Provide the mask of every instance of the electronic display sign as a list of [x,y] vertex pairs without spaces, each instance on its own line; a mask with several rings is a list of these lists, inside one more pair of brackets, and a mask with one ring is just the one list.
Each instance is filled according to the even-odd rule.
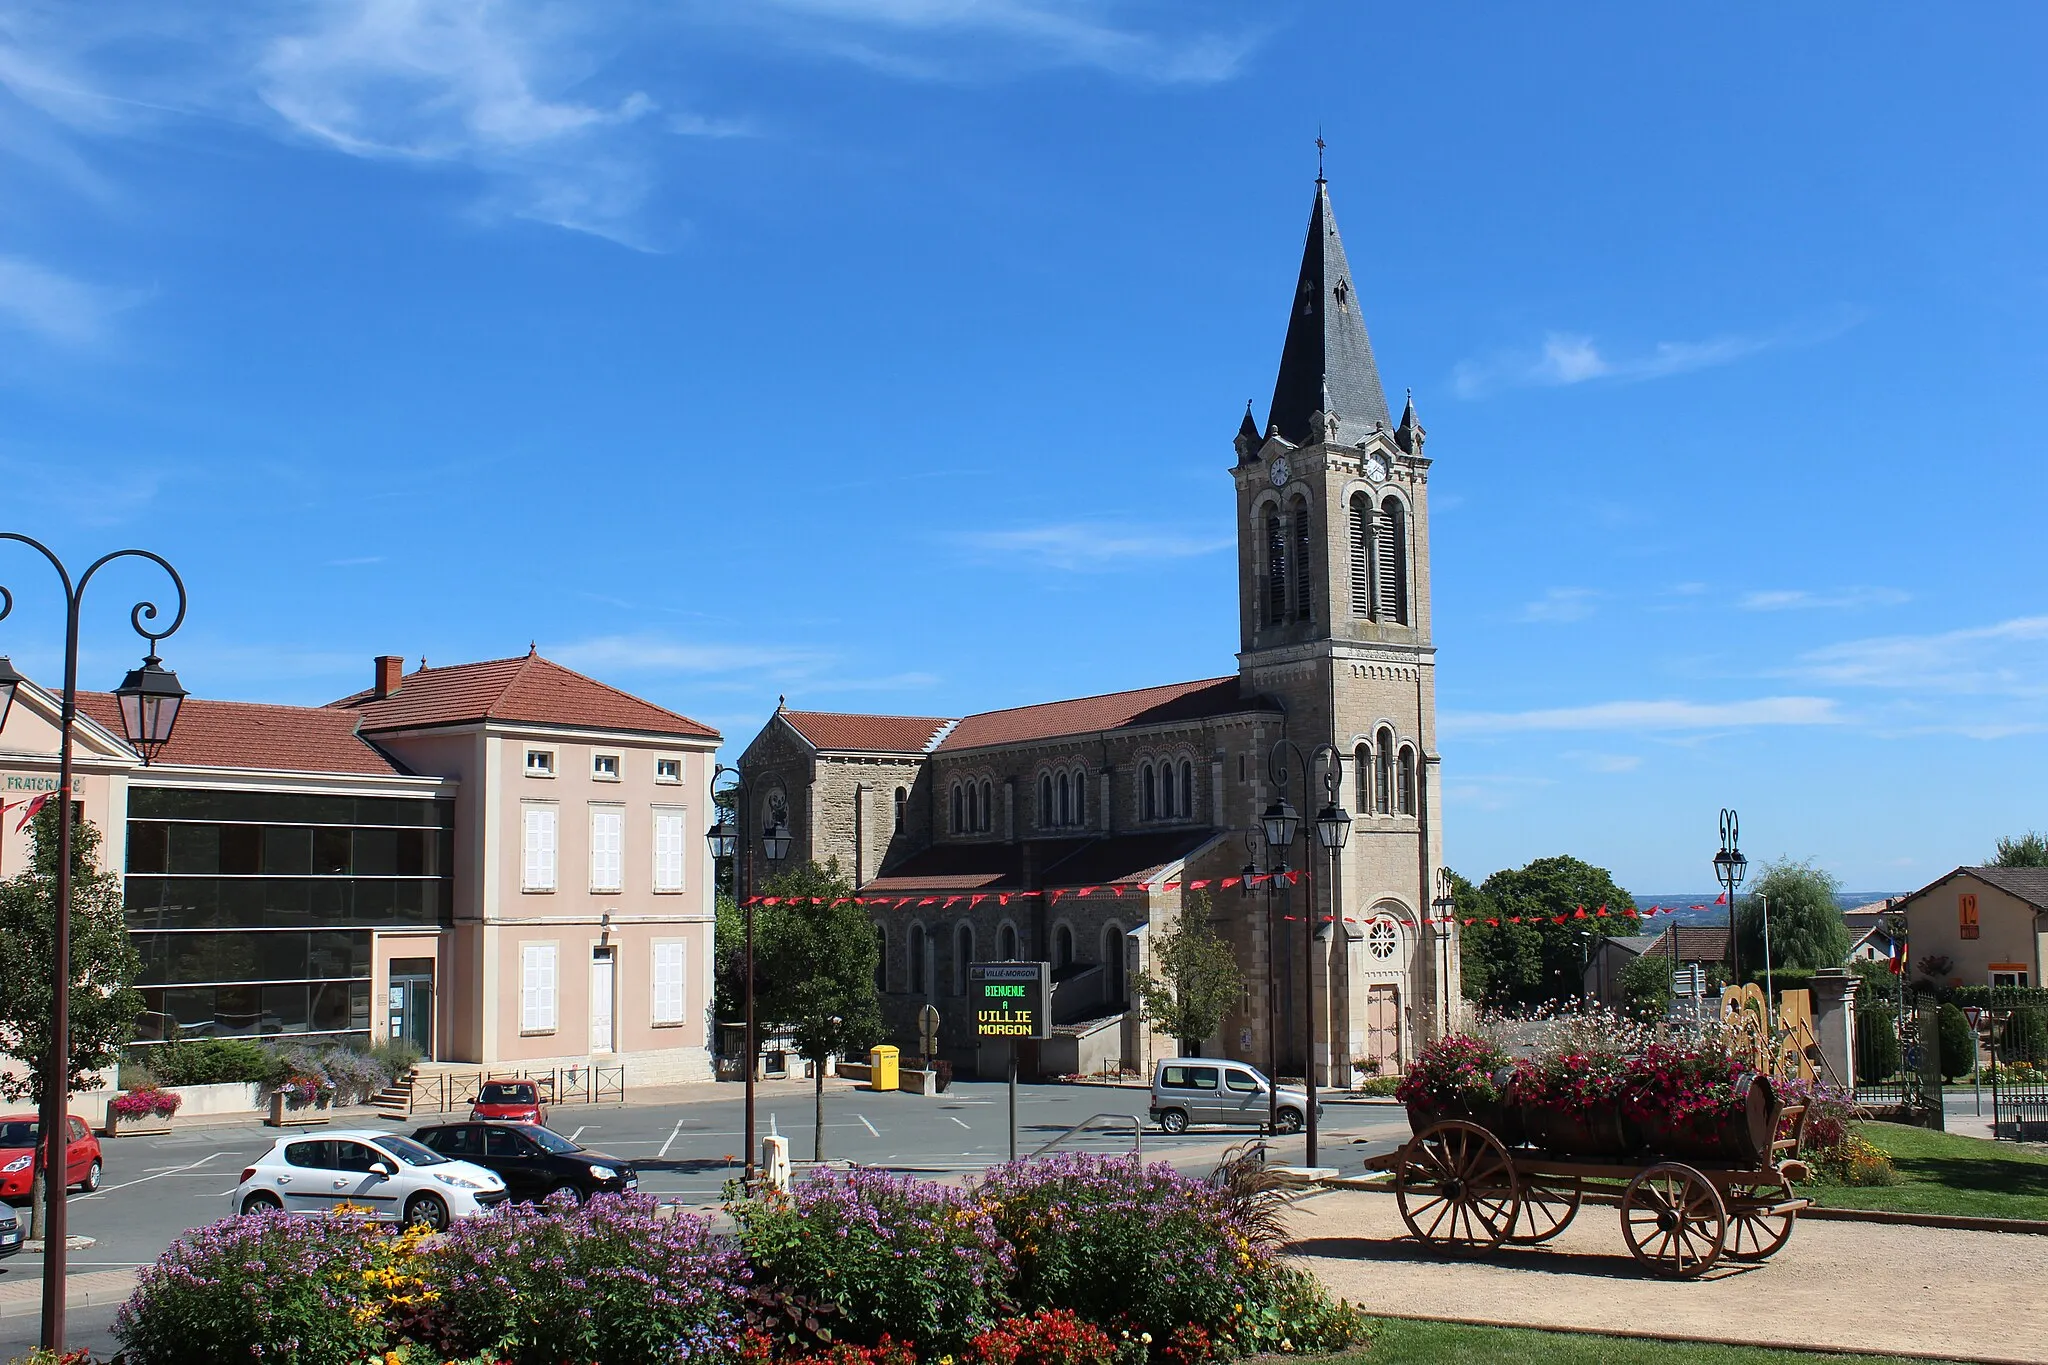
[[1045,962],[1011,961],[969,964],[969,1000],[974,1011],[976,1034],[982,1039],[1043,1039],[1049,1036],[1050,964]]

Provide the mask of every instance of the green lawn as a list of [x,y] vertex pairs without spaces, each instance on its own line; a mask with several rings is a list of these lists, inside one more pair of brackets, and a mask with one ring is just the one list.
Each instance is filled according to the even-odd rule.
[[2048,1156],[2009,1142],[1998,1142],[1895,1124],[1871,1122],[1859,1126],[1863,1137],[1891,1154],[1904,1183],[1887,1187],[1848,1187],[1814,1184],[1801,1187],[1799,1192],[1826,1206],[1924,1213],[2048,1220]]
[[1515,1362],[1519,1365],[1904,1365],[1900,1358],[1796,1352],[1521,1329],[1483,1327],[1399,1319],[1373,1319],[1371,1347],[1363,1351],[1331,1358],[1327,1365],[1449,1365],[1454,1362]]

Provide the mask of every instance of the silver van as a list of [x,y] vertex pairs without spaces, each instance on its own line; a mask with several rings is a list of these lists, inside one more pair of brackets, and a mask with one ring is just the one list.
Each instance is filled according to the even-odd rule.
[[[1270,1083],[1262,1073],[1245,1063],[1213,1058],[1177,1058],[1158,1061],[1152,1084],[1150,1116],[1167,1134],[1180,1133],[1195,1123],[1265,1128],[1271,1116]],[[1280,1087],[1277,1096],[1277,1127],[1282,1134],[1301,1130],[1307,1110],[1306,1092],[1296,1087]]]

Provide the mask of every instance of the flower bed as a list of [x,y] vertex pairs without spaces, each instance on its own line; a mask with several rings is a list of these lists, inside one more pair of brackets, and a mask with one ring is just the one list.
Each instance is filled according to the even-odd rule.
[[172,1118],[179,1110],[182,1096],[152,1086],[144,1086],[124,1092],[108,1104],[109,1114],[124,1121],[133,1121],[151,1117]]
[[736,1234],[721,1237],[706,1219],[659,1210],[647,1197],[601,1196],[583,1207],[501,1208],[435,1238],[343,1217],[309,1220],[260,1213],[189,1233],[148,1270],[116,1325],[133,1365],[208,1365],[223,1359],[505,1365],[1197,1365],[1258,1353],[1337,1350],[1360,1339],[1362,1319],[1278,1257],[1272,1204],[1244,1183],[1241,1163],[1207,1183],[1134,1160],[1081,1156],[1001,1167],[967,1190],[865,1172],[817,1175],[788,1191],[730,1203]]

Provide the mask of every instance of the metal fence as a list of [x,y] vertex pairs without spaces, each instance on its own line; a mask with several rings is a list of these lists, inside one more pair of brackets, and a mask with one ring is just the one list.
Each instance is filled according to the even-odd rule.
[[482,1086],[488,1081],[511,1080],[534,1080],[543,1105],[623,1103],[626,1096],[626,1068],[621,1065],[613,1067],[590,1067],[511,1071],[443,1072],[414,1079],[408,1113],[445,1113],[465,1111],[475,1103]]
[[1991,1088],[1994,1137],[2023,1141],[2048,1141],[2048,992],[2023,988],[1991,987],[1981,1005],[1971,1002],[1963,1007],[1974,1014],[1991,1062],[1984,1069]]
[[1940,1066],[1939,999],[1931,993],[1909,989],[1894,998],[1859,1001],[1856,1019],[1856,1102],[1880,1113],[1889,1112],[1904,1120],[1934,1127],[1942,1127],[1943,1084]]

